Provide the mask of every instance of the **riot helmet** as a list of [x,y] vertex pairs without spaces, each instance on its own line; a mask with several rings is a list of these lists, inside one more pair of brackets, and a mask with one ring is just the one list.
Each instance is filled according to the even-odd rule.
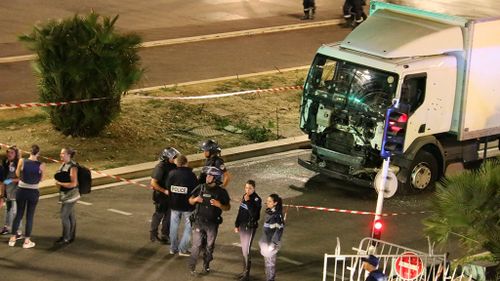
[[163,149],[161,153],[160,152],[159,160],[162,161],[172,160],[176,158],[176,156],[180,154],[180,152],[176,149],[173,147],[168,147],[164,149]]
[[201,150],[204,151],[208,151],[210,156],[219,154],[221,151],[221,149],[217,142],[213,140],[205,140],[201,145]]
[[222,183],[222,179],[223,173],[219,168],[212,166],[204,166],[202,169],[201,173],[204,174],[208,175],[213,176],[216,183]]

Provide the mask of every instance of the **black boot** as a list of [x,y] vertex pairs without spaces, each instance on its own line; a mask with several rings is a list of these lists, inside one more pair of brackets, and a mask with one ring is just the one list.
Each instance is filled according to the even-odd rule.
[[247,263],[239,281],[249,281],[250,279],[249,277],[250,273],[251,263],[249,260],[248,263]]
[[308,20],[309,18],[309,9],[304,9],[304,16],[300,19],[304,20]]

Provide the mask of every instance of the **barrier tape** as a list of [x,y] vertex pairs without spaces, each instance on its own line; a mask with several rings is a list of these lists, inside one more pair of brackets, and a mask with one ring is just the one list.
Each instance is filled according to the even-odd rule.
[[98,98],[91,98],[87,99],[77,100],[62,102],[37,103],[33,103],[11,104],[0,104],[0,110],[4,109],[23,108],[43,107],[60,106],[71,104],[75,104],[102,100],[109,99],[108,97],[100,97]]
[[183,100],[206,99],[211,99],[227,97],[234,96],[243,95],[247,94],[260,93],[279,92],[291,90],[299,90],[303,89],[303,86],[284,86],[286,87],[281,87],[266,89],[248,90],[236,92],[228,93],[217,94],[197,96],[176,96],[174,97],[156,96],[132,95],[131,98],[149,99],[164,100]]
[[[287,211],[288,211],[288,207],[292,208],[296,208],[298,210],[301,208],[305,209],[330,212],[346,213],[350,214],[367,215],[375,215],[375,212],[360,211],[343,209],[331,208],[321,207],[315,206],[295,205],[287,204],[283,204],[283,206],[287,207]],[[407,215],[413,215],[420,214],[433,213],[430,211],[414,211],[412,212],[390,213],[382,213],[381,216],[384,217],[392,216]]]
[[[147,189],[151,189],[150,187],[141,183],[137,182],[133,180],[126,179],[119,176],[108,174],[88,167],[89,170],[97,174],[103,175],[107,177],[112,178],[118,181],[122,181],[131,184],[139,186]],[[46,159],[53,162],[63,164],[63,162],[49,157],[43,156],[38,156],[41,158]],[[0,143],[0,146],[7,148],[12,146],[6,144]],[[18,150],[22,153],[29,154],[29,153],[24,151],[21,149]]]
[[[167,100],[184,100],[207,99],[211,99],[250,94],[256,93],[260,93],[279,92],[291,90],[299,90],[303,89],[303,86],[287,86],[275,88],[265,89],[249,90],[230,93],[215,94],[211,95],[193,96],[179,96],[173,97],[155,96],[133,95],[128,97],[135,98],[144,99]],[[71,104],[75,104],[102,100],[109,99],[108,97],[101,97],[99,98],[94,98],[61,102],[37,103],[34,102],[18,104],[0,104],[0,110],[19,108],[49,107],[56,106],[61,106]]]

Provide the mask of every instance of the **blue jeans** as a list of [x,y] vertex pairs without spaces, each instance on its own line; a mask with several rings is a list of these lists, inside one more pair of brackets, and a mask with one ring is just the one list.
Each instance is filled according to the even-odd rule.
[[[192,212],[187,211],[183,211],[171,210],[170,221],[170,240],[171,246],[170,244],[171,251],[176,252],[187,252],[189,248],[189,244],[191,237],[191,224],[189,218]],[[181,220],[185,221],[184,222],[184,229],[180,243],[178,243],[178,229],[180,225]]]

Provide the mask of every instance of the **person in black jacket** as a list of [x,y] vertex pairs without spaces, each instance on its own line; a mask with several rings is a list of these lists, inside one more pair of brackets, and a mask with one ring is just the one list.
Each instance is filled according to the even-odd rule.
[[245,185],[245,193],[242,198],[235,223],[235,227],[234,231],[240,235],[240,240],[244,262],[243,272],[238,277],[240,281],[248,281],[251,267],[250,249],[253,241],[260,217],[260,212],[262,205],[261,199],[255,191],[255,180],[248,180]]
[[263,230],[263,234],[259,242],[260,250],[265,262],[266,281],[274,281],[276,273],[276,257],[281,245],[281,239],[284,228],[284,221],[282,211],[282,199],[276,194],[271,194],[266,201],[266,207],[265,220]]
[[[223,189],[229,184],[230,179],[230,175],[225,166],[224,161],[221,157],[221,148],[218,143],[213,140],[207,140],[202,143],[200,148],[204,153],[205,158],[206,158],[204,167],[215,167],[221,170],[223,174],[222,173],[221,179]],[[206,174],[202,171],[199,178],[199,183],[204,183],[206,178]]]
[[194,215],[191,222],[193,228],[193,232],[191,254],[188,264],[188,266],[192,275],[197,275],[195,268],[200,251],[204,249],[203,258],[203,272],[207,274],[210,272],[210,263],[213,259],[213,253],[219,225],[222,223],[222,212],[230,210],[230,198],[226,190],[221,187],[221,183],[222,171],[215,167],[205,167],[203,172],[207,175],[205,183],[198,185],[192,193],[189,199],[189,203],[195,207]]
[[[183,155],[179,155],[175,160],[175,164],[177,165],[177,169],[171,171],[168,177],[166,186],[169,190],[171,215],[170,228],[170,254],[174,254],[179,253],[180,256],[189,256],[188,248],[191,237],[191,224],[189,218],[195,207],[188,203],[190,195],[197,185],[197,178],[192,169],[188,167],[188,159]],[[178,235],[178,229],[182,220],[184,223],[184,229],[182,237],[179,244]]]
[[[178,154],[180,154],[179,151],[172,147],[167,147],[160,153],[159,162],[155,167],[150,184],[153,191],[153,200],[155,207],[155,211],[152,216],[150,232],[150,240],[153,242],[158,240],[166,244],[169,244],[170,228],[170,219],[169,198],[168,196],[169,192],[165,185],[169,172],[177,168],[177,166],[173,163]],[[161,237],[158,236],[158,230],[160,223],[162,224]]]
[[369,274],[365,280],[366,281],[387,281],[387,277],[385,275],[382,271],[378,269],[379,264],[379,260],[376,256],[372,255],[367,256],[369,257],[365,257],[361,258],[363,265],[362,264],[363,269],[370,273]]

